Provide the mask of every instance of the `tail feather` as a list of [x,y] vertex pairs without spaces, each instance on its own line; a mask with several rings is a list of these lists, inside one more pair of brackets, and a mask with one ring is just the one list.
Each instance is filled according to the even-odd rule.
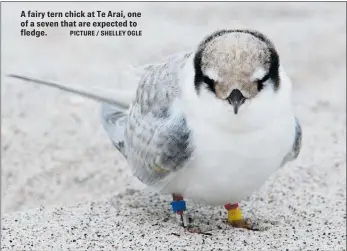
[[124,147],[125,137],[125,130],[127,118],[127,113],[123,111],[117,107],[116,106],[103,103],[101,107],[101,120],[102,124],[113,144],[126,158],[126,155]]
[[81,96],[101,102],[110,104],[115,105],[123,109],[128,109],[132,101],[133,97],[135,93],[130,92],[126,91],[117,91],[117,92],[109,90],[102,90],[98,88],[86,88],[82,86],[78,85],[68,85],[49,82],[27,77],[14,74],[10,74],[9,77],[16,78],[24,81],[31,82],[43,85],[48,86],[68,92],[77,94]]

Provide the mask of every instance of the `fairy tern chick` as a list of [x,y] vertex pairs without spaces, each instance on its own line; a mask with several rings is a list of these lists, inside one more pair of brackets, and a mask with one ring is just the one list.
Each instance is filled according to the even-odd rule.
[[[206,37],[194,51],[175,55],[156,65],[150,65],[146,68],[138,85],[135,97],[126,105],[118,100],[120,95],[105,99],[102,95],[91,97],[103,102],[101,120],[114,145],[123,153],[137,178],[144,183],[157,191],[174,195],[173,210],[182,216],[185,209],[184,197],[200,202],[216,206],[224,204],[229,213],[228,220],[236,226],[246,227],[236,203],[249,196],[263,185],[268,178],[287,162],[295,159],[299,154],[301,143],[301,127],[292,110],[291,95],[291,83],[280,63],[279,56],[272,42],[261,33],[249,30],[220,30]],[[89,97],[87,91],[78,93]]]

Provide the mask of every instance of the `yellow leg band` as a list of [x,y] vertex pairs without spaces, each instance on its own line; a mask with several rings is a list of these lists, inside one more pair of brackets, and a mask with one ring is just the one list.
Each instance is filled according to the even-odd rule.
[[228,210],[228,221],[231,222],[243,220],[242,212],[241,211],[239,207],[236,207],[238,208]]

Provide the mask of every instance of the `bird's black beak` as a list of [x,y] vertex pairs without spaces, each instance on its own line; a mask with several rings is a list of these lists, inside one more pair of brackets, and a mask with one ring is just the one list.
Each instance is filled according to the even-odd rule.
[[240,90],[236,89],[233,89],[231,93],[227,99],[229,103],[233,106],[234,110],[234,113],[237,114],[238,112],[239,107],[243,104],[246,98],[243,95]]

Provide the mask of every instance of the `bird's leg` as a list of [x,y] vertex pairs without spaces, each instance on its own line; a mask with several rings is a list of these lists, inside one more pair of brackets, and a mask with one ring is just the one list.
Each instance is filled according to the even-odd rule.
[[183,227],[188,227],[189,222],[188,219],[186,212],[186,203],[181,195],[174,194],[172,195],[173,199],[173,200],[171,204],[172,206],[172,210],[176,213],[178,221],[180,222]]
[[241,211],[238,205],[238,203],[232,204],[229,203],[229,204],[224,205],[228,212],[228,221],[233,227],[238,228],[244,228],[250,230],[252,230],[252,226],[249,225],[244,219]]

